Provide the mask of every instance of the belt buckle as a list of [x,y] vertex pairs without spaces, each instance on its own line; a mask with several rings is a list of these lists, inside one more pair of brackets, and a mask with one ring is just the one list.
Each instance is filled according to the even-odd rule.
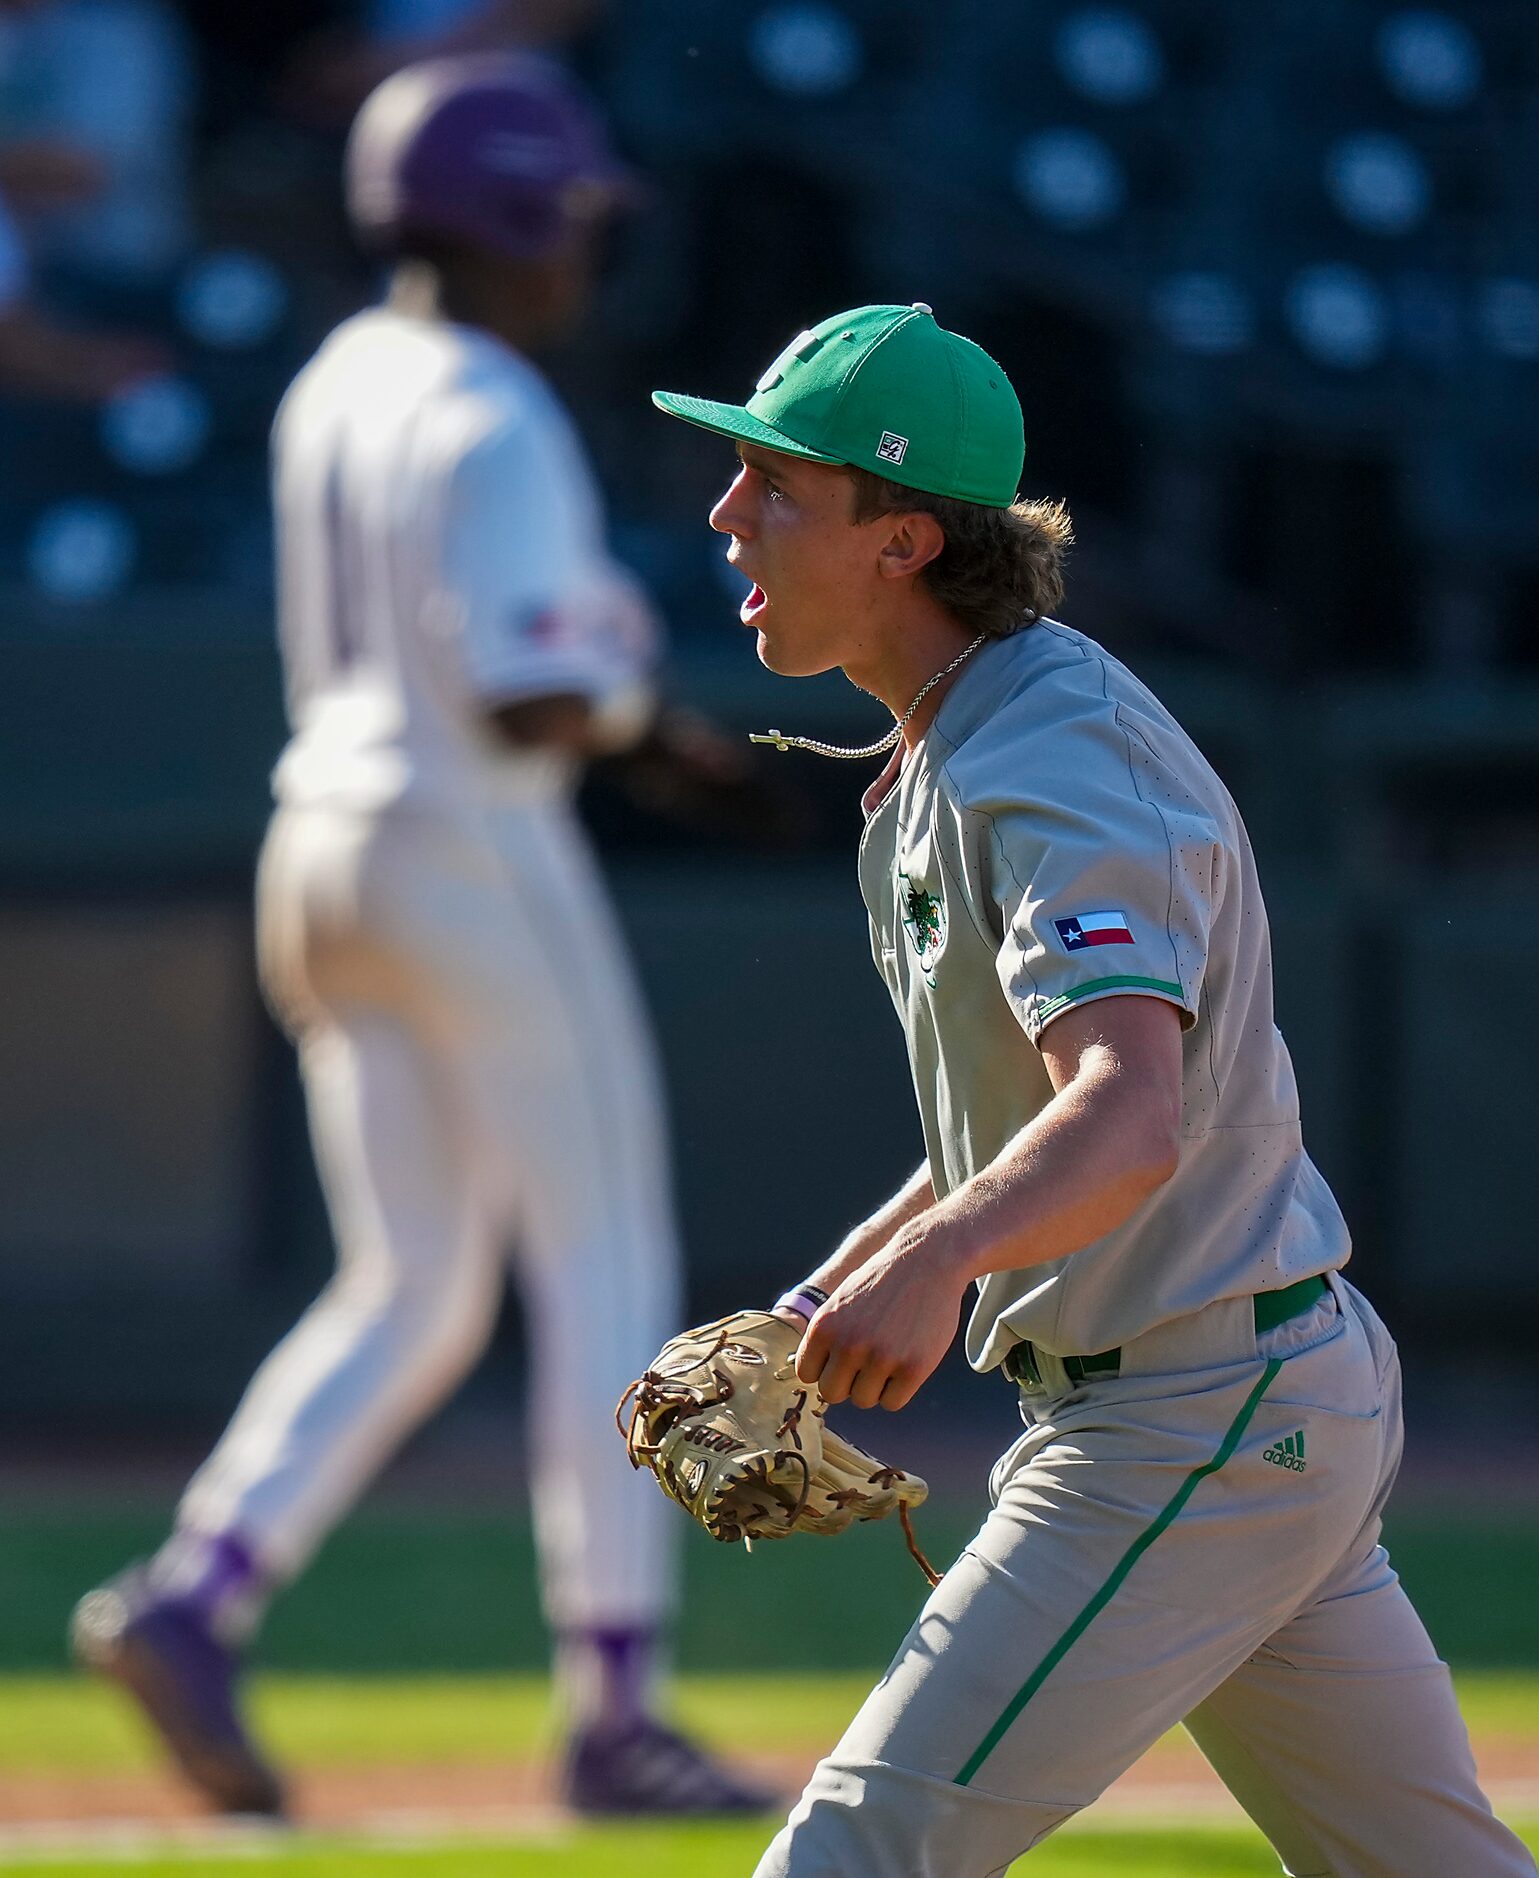
[[1023,1339],[1011,1348],[1006,1360],[1006,1368],[1011,1377],[1023,1388],[1040,1391],[1045,1387],[1037,1364],[1033,1344]]

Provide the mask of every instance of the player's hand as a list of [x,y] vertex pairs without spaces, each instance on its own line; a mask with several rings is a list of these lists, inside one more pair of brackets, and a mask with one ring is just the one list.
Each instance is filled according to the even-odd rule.
[[809,1324],[797,1355],[797,1376],[804,1383],[816,1382],[825,1401],[896,1410],[905,1407],[941,1362],[954,1337],[967,1280],[950,1254],[947,1225],[934,1219],[914,1221],[900,1229],[880,1252],[840,1283]]

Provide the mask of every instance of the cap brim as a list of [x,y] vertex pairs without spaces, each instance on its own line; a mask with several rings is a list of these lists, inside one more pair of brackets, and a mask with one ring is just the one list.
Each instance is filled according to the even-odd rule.
[[825,464],[837,464],[844,460],[805,446],[751,414],[745,407],[666,391],[653,391],[652,402],[664,412],[717,434],[785,454]]

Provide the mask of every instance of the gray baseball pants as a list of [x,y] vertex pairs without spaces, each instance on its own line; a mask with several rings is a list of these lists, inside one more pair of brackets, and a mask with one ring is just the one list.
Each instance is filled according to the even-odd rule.
[[1534,1878],[1535,1862],[1482,1795],[1451,1683],[1379,1542],[1380,1516],[1401,1455],[1399,1369],[1393,1341],[1359,1293],[1336,1277],[1329,1294],[1306,1316],[1257,1336],[1246,1300],[1218,1305],[1127,1346],[1120,1375],[1071,1386],[1055,1358],[1042,1356],[1043,1386],[1021,1393],[1027,1431],[993,1471],[993,1513],[930,1598],[891,1664],[761,1860],[756,1878],[994,1878],[1084,1807],[1180,1720],[1297,1878]]

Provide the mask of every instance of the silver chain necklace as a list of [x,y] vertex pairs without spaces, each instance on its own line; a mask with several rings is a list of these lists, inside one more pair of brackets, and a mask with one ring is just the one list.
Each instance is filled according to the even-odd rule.
[[750,735],[750,743],[772,745],[781,752],[795,748],[826,757],[844,759],[867,759],[883,754],[893,749],[918,706],[935,685],[954,671],[984,643],[987,634],[979,634],[970,644],[925,683],[889,733],[878,741],[860,748],[848,748],[801,736],[789,736],[777,729]]

